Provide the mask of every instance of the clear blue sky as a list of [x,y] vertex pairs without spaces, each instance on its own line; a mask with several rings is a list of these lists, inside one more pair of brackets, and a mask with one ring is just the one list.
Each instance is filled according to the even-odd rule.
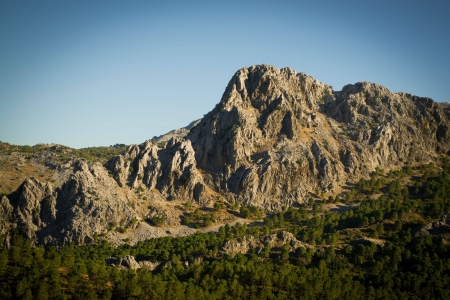
[[241,67],[266,63],[280,68],[288,66],[299,72],[304,72],[340,91],[345,84],[361,81],[376,82],[395,92],[404,92],[430,97],[439,102],[449,101],[448,92],[450,73],[450,1],[364,1],[173,1],[48,1],[0,0],[0,141],[23,145],[33,145],[37,143],[58,143],[76,148],[124,143],[140,143],[155,136],[186,125],[209,111],[218,103],[231,76]]

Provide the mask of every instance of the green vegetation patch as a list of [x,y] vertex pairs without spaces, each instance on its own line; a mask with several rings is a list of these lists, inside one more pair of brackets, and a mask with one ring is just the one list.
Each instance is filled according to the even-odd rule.
[[[0,299],[28,298],[47,299],[245,299],[450,299],[450,243],[442,235],[414,237],[415,233],[423,224],[437,220],[450,209],[450,169],[448,160],[444,160],[441,168],[431,164],[387,173],[377,171],[370,179],[358,182],[348,201],[360,204],[342,213],[324,212],[312,203],[266,217],[263,224],[252,226],[239,224],[222,226],[218,232],[199,233],[183,237],[164,237],[114,248],[97,235],[94,244],[81,246],[69,245],[54,247],[33,246],[17,232],[11,232],[10,248],[0,248]],[[299,240],[315,245],[315,249],[301,247],[294,250],[285,245],[274,249],[267,244],[261,249],[252,249],[250,253],[231,256],[221,251],[221,247],[233,238],[241,242],[246,235],[261,238],[282,230],[289,231]],[[138,261],[162,262],[154,272],[143,269],[121,271],[105,262],[111,257],[118,258],[131,254]],[[194,210],[190,216],[200,222],[204,216],[200,210]],[[376,197],[372,197],[374,186],[380,190]],[[110,224],[113,229],[118,224]]]

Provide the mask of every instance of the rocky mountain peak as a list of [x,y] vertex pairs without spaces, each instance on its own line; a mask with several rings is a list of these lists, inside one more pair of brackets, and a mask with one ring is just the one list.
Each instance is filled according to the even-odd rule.
[[298,109],[298,104],[307,103],[310,109],[317,109],[316,104],[324,94],[332,94],[332,86],[326,85],[303,73],[299,73],[289,68],[279,69],[275,67],[266,65],[256,65],[249,68],[243,68],[237,71],[230,81],[219,105],[221,109],[230,110],[234,107],[255,108],[259,110],[263,110],[271,105],[275,101],[276,106],[281,105],[286,106],[295,105]]
[[[434,160],[450,152],[450,110],[448,105],[439,104],[430,99],[403,93],[394,93],[376,83],[360,82],[344,86],[341,91],[333,91],[332,87],[304,74],[288,68],[279,69],[268,64],[239,69],[230,80],[219,103],[193,126],[138,145],[130,145],[124,154],[113,157],[103,165],[77,158],[58,167],[65,172],[63,184],[56,187],[30,178],[14,193],[1,199],[3,216],[0,220],[0,232],[4,231],[16,224],[25,231],[27,236],[50,243],[75,241],[82,242],[92,240],[95,231],[113,237],[112,228],[132,228],[138,219],[144,219],[151,215],[163,215],[178,225],[180,215],[165,213],[164,209],[178,210],[176,201],[194,201],[200,206],[211,206],[217,201],[256,206],[267,211],[276,211],[297,203],[303,203],[316,194],[337,195],[345,184],[367,177],[378,168],[387,170],[400,168],[406,164],[423,164]],[[155,202],[162,208],[156,211]]]
[[337,192],[345,182],[367,176],[377,167],[389,168],[407,161],[418,162],[428,161],[440,153],[448,152],[448,111],[431,100],[401,93],[393,93],[381,85],[365,82],[347,85],[340,91],[333,91],[331,86],[322,83],[307,75],[288,68],[279,69],[269,65],[257,65],[238,70],[230,80],[220,102],[182,138],[173,138],[164,145],[131,146],[125,157],[114,158],[106,167],[114,173],[119,184],[134,187],[144,184],[148,189],[156,189],[166,197],[188,198],[197,201],[208,201],[215,193],[248,205],[255,205],[274,211],[295,202],[304,202],[312,191]]

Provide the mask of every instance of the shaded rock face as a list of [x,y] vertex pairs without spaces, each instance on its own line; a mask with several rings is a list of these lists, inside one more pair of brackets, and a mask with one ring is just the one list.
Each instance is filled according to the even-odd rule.
[[19,191],[17,202],[17,207],[16,211],[19,225],[21,226],[22,230],[26,230],[28,236],[34,238],[34,232],[38,230],[41,227],[46,227],[52,225],[56,219],[56,199],[57,193],[53,191],[50,183],[44,184],[33,178],[29,178],[23,183]]
[[10,195],[11,201],[5,196],[2,197],[0,211],[0,228],[1,234],[7,233],[11,228],[18,227],[24,235],[33,240],[37,240],[36,232],[43,228],[54,225],[56,218],[56,200],[57,194],[49,183],[44,184],[33,178],[27,178],[22,184],[16,192]]
[[10,203],[9,199],[5,196],[2,196],[0,203],[0,235],[6,236],[5,240],[6,246],[10,247],[9,246],[9,231],[13,228],[17,227],[17,224],[14,223],[13,218],[13,214],[14,208]]

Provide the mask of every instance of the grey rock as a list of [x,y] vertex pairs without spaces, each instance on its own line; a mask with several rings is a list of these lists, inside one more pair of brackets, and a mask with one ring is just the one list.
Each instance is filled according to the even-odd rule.
[[138,263],[140,267],[150,271],[153,271],[157,269],[161,264],[161,262],[142,261],[141,261],[138,262]]
[[169,200],[178,198],[193,199],[200,203],[202,200],[202,195],[205,190],[202,175],[197,169],[196,165],[195,154],[190,141],[178,138],[171,138],[162,149],[149,141],[141,145],[132,145],[124,156],[118,156],[114,158],[106,164],[106,168],[113,173],[119,185],[123,186],[127,183],[129,187],[136,188],[140,186],[144,186],[149,190],[156,190]]
[[340,91],[333,91],[331,86],[321,83],[303,73],[297,73],[289,68],[281,69],[263,65],[240,69],[229,83],[220,103],[202,119],[201,123],[192,129],[186,138],[191,141],[194,150],[198,168],[204,172],[204,182],[214,190],[245,205],[255,205],[269,210],[277,210],[297,202],[302,203],[309,197],[309,193],[316,190],[337,193],[347,181],[356,181],[362,177],[366,177],[378,167],[388,169],[400,168],[405,162],[420,163],[430,162],[450,150],[449,110],[427,98],[422,98],[402,93],[393,93],[380,85],[364,82],[346,86]]
[[176,129],[169,132],[163,135],[156,137],[156,136],[151,140],[157,143],[159,143],[166,142],[173,138],[177,139],[178,138],[183,138],[189,133],[192,128],[198,125],[201,121],[201,119],[192,122],[187,126],[185,127]]
[[280,248],[287,244],[291,247],[291,250],[294,250],[300,247],[305,248],[309,248],[314,249],[314,246],[311,245],[307,243],[297,240],[293,234],[289,232],[285,231],[281,231],[276,234],[270,235],[264,238],[264,244],[268,245],[272,248]]
[[136,261],[134,257],[129,255],[123,256],[125,257],[120,258],[118,265],[129,269],[136,269],[141,268],[141,265],[137,262]]
[[314,246],[311,245],[298,240],[295,237],[292,233],[285,231],[280,231],[280,232],[258,239],[252,236],[245,236],[241,238],[237,238],[231,239],[224,244],[222,248],[223,252],[233,256],[239,253],[245,254],[250,252],[252,249],[261,250],[265,245],[269,245],[271,249],[279,249],[288,244],[290,247],[290,251],[296,251],[294,250],[301,247],[304,248],[309,248],[314,249]]
[[249,252],[252,249],[254,249],[261,246],[261,241],[256,239],[252,236],[246,236],[242,238],[235,238],[228,241],[223,245],[222,250],[226,253],[232,256],[236,255],[236,254],[240,253],[244,254]]
[[119,196],[118,187],[115,181],[109,177],[107,172],[100,164],[89,164],[83,160],[76,160],[74,165],[72,173],[65,183],[55,191],[49,183],[44,184],[33,178],[27,179],[16,192],[10,195],[10,202],[5,196],[2,200],[4,213],[3,220],[7,219],[17,225],[25,236],[34,241],[47,244],[63,244],[71,242],[84,243],[94,242],[94,235],[107,231],[107,227],[112,223],[118,226],[128,226],[133,217],[137,215],[127,204],[127,200]]
[[13,211],[14,209],[9,200],[6,196],[2,196],[1,200],[0,201],[0,235],[2,235],[5,237],[4,242],[5,242],[5,246],[9,247],[10,243],[9,244],[10,240],[9,232],[11,229],[16,227],[18,225],[14,222],[13,215]]

